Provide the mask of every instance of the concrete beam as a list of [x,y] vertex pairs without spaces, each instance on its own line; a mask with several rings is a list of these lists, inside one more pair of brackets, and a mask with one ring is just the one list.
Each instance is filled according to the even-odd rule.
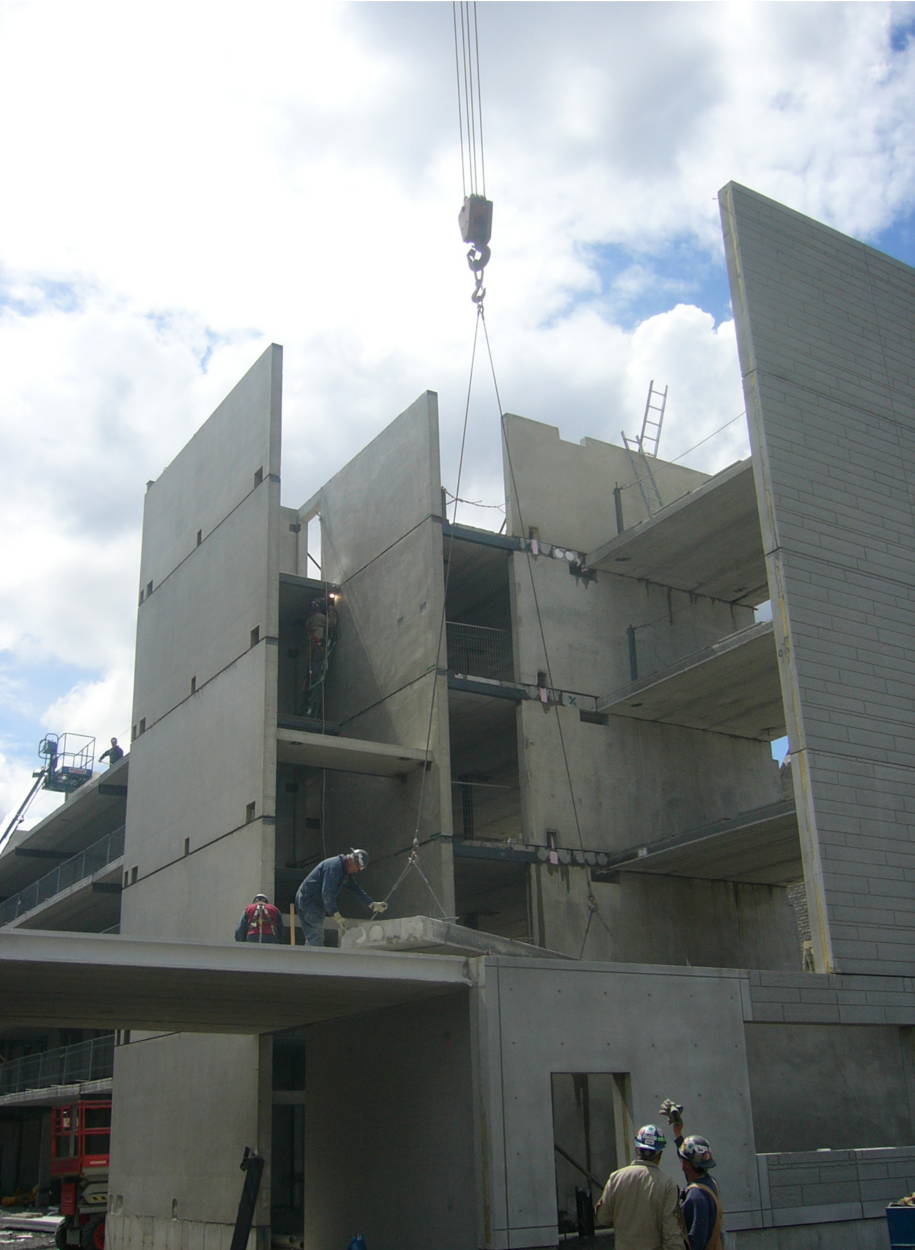
[[465,960],[452,956],[373,951],[353,952],[321,948],[237,944],[209,945],[93,934],[5,931],[0,932],[0,998],[7,1027],[67,1027],[261,1034],[359,1014],[421,998],[459,991],[471,984]]
[[632,684],[627,690],[614,693],[598,701],[598,711],[620,716],[730,734],[769,742],[785,735],[785,721],[771,621],[764,621],[743,630],[696,654],[686,657],[676,666]]
[[648,580],[678,589],[732,602],[756,606],[769,598],[768,587],[751,460],[736,463],[652,516],[608,541],[586,556],[589,567],[636,579]]

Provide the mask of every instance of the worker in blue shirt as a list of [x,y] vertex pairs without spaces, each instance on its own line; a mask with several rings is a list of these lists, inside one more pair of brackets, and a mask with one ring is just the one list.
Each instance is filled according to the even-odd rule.
[[341,934],[345,931],[346,923],[339,910],[339,896],[342,888],[348,888],[370,909],[373,915],[379,915],[387,910],[387,903],[374,901],[355,879],[355,875],[363,870],[369,861],[367,852],[360,849],[352,849],[346,852],[324,859],[311,871],[298,888],[295,898],[295,906],[306,945],[323,946],[323,929],[325,917],[332,917],[337,923],[338,930]]
[[682,1106],[667,1098],[659,1109],[668,1119],[672,1126],[683,1173],[687,1183],[685,1191],[681,1191],[680,1204],[689,1250],[723,1250],[722,1223],[722,1205],[717,1183],[708,1173],[716,1165],[708,1140],[700,1135],[683,1136]]

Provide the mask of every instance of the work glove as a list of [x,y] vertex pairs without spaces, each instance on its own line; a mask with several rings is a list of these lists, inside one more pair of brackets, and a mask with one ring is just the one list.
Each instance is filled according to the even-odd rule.
[[388,903],[384,901],[375,901],[370,904],[370,909],[374,915],[380,915],[387,911],[388,907]]
[[659,1113],[663,1115],[672,1125],[678,1123],[682,1122],[683,1104],[678,1104],[668,1098],[663,1101],[659,1109]]
[[340,912],[336,912],[332,917],[336,922],[338,930],[341,935],[345,933],[347,926],[347,922]]

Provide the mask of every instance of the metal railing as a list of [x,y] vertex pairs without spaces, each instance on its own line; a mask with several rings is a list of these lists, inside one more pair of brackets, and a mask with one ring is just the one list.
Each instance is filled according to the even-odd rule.
[[512,640],[510,631],[506,630],[448,621],[446,625],[448,668],[451,672],[502,680],[513,680]]
[[0,1065],[0,1095],[16,1093],[31,1089],[43,1089],[51,1086],[72,1084],[111,1077],[113,1068],[114,1034],[110,1034],[79,1043],[25,1056]]
[[0,926],[12,923],[17,918],[78,882],[90,877],[121,856],[124,848],[124,826],[105,835],[79,853],[65,860],[50,872],[39,878],[17,894],[5,900],[0,906]]

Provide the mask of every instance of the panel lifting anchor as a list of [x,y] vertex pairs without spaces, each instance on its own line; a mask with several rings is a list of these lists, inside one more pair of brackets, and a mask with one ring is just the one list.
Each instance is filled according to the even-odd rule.
[[489,260],[491,254],[489,243],[491,235],[493,204],[483,196],[472,194],[465,198],[459,217],[459,224],[463,241],[471,244],[467,257],[468,264],[475,277],[475,290],[471,297],[477,305],[481,305],[486,292],[482,285],[483,279],[483,271]]

